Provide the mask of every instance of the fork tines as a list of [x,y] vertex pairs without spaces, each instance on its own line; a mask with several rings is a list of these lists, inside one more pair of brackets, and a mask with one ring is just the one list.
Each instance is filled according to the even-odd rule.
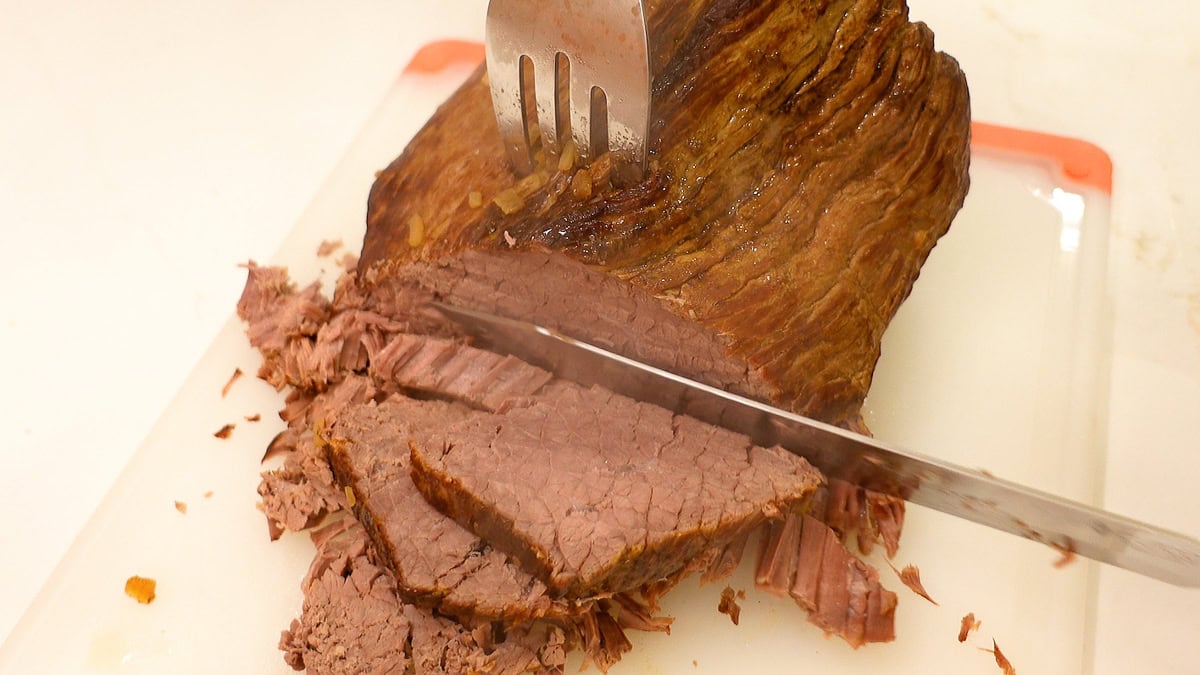
[[[533,134],[539,135],[546,154],[558,157],[567,138],[573,142],[575,153],[584,164],[609,149],[644,171],[650,107],[649,47],[642,0],[490,0],[486,28],[487,67],[493,101],[501,136],[515,169],[523,175],[533,171]],[[538,132],[531,133],[531,116],[536,116]]]

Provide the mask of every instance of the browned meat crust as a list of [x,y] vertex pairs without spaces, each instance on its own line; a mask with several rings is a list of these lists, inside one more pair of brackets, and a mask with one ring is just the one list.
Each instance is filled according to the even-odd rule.
[[[606,339],[611,326],[595,326],[594,280],[561,279],[535,260],[525,277],[508,285],[486,267],[515,250],[555,256],[622,283],[637,306],[647,298],[663,314],[659,334],[614,330],[614,341],[631,340],[633,354],[837,424],[854,425],[871,380],[883,331],[917,276],[919,268],[961,205],[968,185],[969,105],[965,79],[953,59],[934,50],[932,33],[922,24],[910,23],[901,0],[695,0],[648,3],[654,54],[652,172],[640,184],[612,186],[612,166],[600,160],[585,175],[595,188],[581,200],[571,188],[585,173],[550,168],[518,182],[509,171],[493,121],[487,86],[480,72],[455,94],[379,179],[372,190],[362,262],[378,284],[419,282],[444,289],[461,276],[483,275],[488,294],[456,293],[455,302],[501,304],[564,329]],[[656,356],[677,351],[684,330],[701,333],[694,364],[664,363]],[[507,214],[492,202],[476,209],[467,196],[476,191],[489,200],[515,187],[525,208]],[[553,286],[559,295],[587,298],[574,305],[569,297],[550,308],[519,296]],[[410,237],[409,224],[419,222],[422,237]]]

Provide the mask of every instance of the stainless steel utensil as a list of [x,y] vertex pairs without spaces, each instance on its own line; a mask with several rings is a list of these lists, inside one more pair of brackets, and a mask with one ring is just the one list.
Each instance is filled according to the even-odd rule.
[[485,31],[488,74],[499,130],[516,171],[526,175],[533,167],[528,81],[532,79],[542,146],[550,157],[559,155],[568,131],[574,151],[584,164],[609,149],[623,156],[640,169],[645,168],[650,105],[649,47],[642,0],[490,0]]
[[804,457],[830,477],[841,479],[955,516],[1181,586],[1200,587],[1200,542],[1193,538],[913,452],[891,447],[877,440],[741,397],[630,359],[541,326],[436,302],[435,307],[489,347],[551,370],[559,377],[598,386],[745,434],[762,446],[779,446]]

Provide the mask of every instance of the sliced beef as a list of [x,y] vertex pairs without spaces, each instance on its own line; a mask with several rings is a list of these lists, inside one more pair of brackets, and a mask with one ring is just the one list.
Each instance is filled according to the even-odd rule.
[[362,527],[353,518],[346,518],[313,534],[318,552],[302,585],[305,596],[302,613],[281,636],[279,646],[285,653],[285,661],[297,670],[320,674],[356,675],[360,673],[487,673],[497,675],[516,675],[522,673],[561,673],[566,651],[565,636],[561,630],[552,626],[514,628],[498,636],[490,624],[465,625],[400,600],[390,571],[372,561],[372,550]]
[[869,555],[877,542],[882,542],[889,558],[896,555],[905,514],[905,503],[902,499],[870,490],[839,480],[833,479],[817,494],[811,514],[831,527],[843,542],[855,535],[859,551],[864,555]]
[[328,322],[331,311],[329,302],[321,294],[319,285],[314,283],[299,292],[291,281],[285,268],[263,268],[250,261],[247,265],[248,279],[237,307],[238,316],[248,323],[246,332],[252,346],[259,350],[265,360],[257,375],[280,389],[288,384],[311,383],[328,373],[299,372],[284,365],[285,354],[293,343],[314,338],[320,327]]
[[[911,288],[923,262],[963,202],[968,185],[969,97],[965,79],[954,59],[935,50],[929,28],[909,21],[903,0],[660,0],[647,3],[653,66],[650,170],[641,182],[622,182],[609,156],[584,169],[544,156],[532,176],[513,176],[494,122],[486,77],[480,71],[446,102],[372,187],[360,267],[370,295],[388,296],[398,287],[418,286],[471,307],[495,308],[617,346],[640,359],[837,424],[856,426],[887,324]],[[472,206],[471,192],[483,194],[485,206]]]
[[509,397],[533,394],[551,377],[547,372],[516,360],[466,346],[439,314],[423,305],[428,295],[405,288],[385,297],[390,313],[387,318],[372,309],[374,301],[361,293],[354,274],[343,276],[332,303],[324,298],[316,284],[299,291],[284,268],[268,268],[249,263],[247,283],[238,306],[239,315],[248,323],[247,334],[265,358],[258,375],[279,388],[293,387],[281,416],[289,427],[274,440],[268,453],[283,457],[282,466],[264,472],[259,491],[272,539],[286,530],[299,531],[319,522],[326,514],[344,505],[344,496],[334,484],[324,452],[314,445],[312,430],[315,424],[329,425],[346,406],[368,401],[383,393],[399,391],[430,393],[458,399],[472,405],[493,409]]
[[378,406],[362,405],[343,414],[330,432],[328,456],[340,485],[350,486],[355,496],[354,511],[371,536],[387,566],[393,571],[403,597],[453,615],[520,622],[552,614],[563,616],[571,614],[571,607],[553,604],[543,584],[515,566],[508,564],[504,555],[429,505],[417,490],[409,475],[409,441],[470,416],[471,409],[441,401],[421,401],[395,396]]
[[327,513],[341,509],[345,504],[344,493],[335,485],[330,467],[322,449],[317,447],[312,430],[316,424],[329,424],[347,407],[372,400],[377,392],[373,383],[365,377],[351,375],[341,378],[322,393],[310,396],[294,391],[282,415],[290,426],[273,441],[270,452],[284,456],[281,466],[263,472],[258,491],[273,540],[286,530],[299,531],[318,523]]
[[[311,396],[321,392],[350,374],[363,372],[372,358],[397,334],[407,332],[430,336],[454,336],[456,330],[434,310],[426,306],[429,294],[416,289],[399,289],[370,298],[365,295],[356,273],[348,273],[340,279],[332,301],[324,297],[318,284],[314,283],[299,291],[289,278],[285,267],[261,267],[251,262],[247,264],[248,278],[237,308],[239,317],[247,322],[247,336],[265,359],[257,375],[281,390],[288,385]],[[376,310],[381,301],[386,314]]]
[[411,625],[412,635],[412,661],[414,672],[424,675],[457,675],[465,673],[561,673],[565,661],[564,636],[560,629],[541,625],[534,633],[514,629],[505,641],[496,644],[491,625],[485,625],[475,630],[469,630],[453,620],[437,616],[412,605],[404,607],[404,615]]
[[536,397],[510,403],[496,413],[477,412],[412,445],[412,480],[428,501],[496,547],[514,556],[558,596],[579,597],[634,590],[674,574],[699,555],[721,548],[768,520],[802,508],[823,479],[806,461],[783,450],[756,447],[738,434],[597,388],[588,389],[569,383],[556,383]]
[[299,292],[282,267],[264,268],[249,262],[247,283],[237,310],[246,323],[251,343],[265,356],[258,375],[281,389],[291,385],[299,394],[292,397],[284,417],[298,426],[336,413],[340,401],[330,399],[317,414],[305,411],[320,393],[355,374],[368,375],[379,391],[427,393],[457,399],[474,406],[494,409],[507,398],[534,393],[552,377],[549,373],[519,360],[470,347],[441,315],[426,305],[431,295],[416,288],[398,288],[368,297],[353,273],[342,278],[333,302],[326,301],[315,284]]
[[403,604],[395,594],[394,585],[385,570],[371,563],[366,556],[366,538],[360,535],[332,539],[319,548],[319,553],[302,585],[305,597],[302,613],[281,636],[280,647],[285,653],[285,661],[294,668],[316,674],[405,673],[410,662],[406,652],[411,625],[403,612]]
[[853,555],[841,542],[833,529],[813,516],[792,514],[765,534],[756,574],[756,587],[776,595],[790,596],[808,612],[810,621],[830,634],[836,634],[855,647],[871,642],[886,642],[894,639],[894,612],[897,601],[895,593],[882,587],[876,570]]
[[460,341],[420,335],[401,334],[396,336],[371,360],[370,373],[381,385],[419,394],[425,394],[460,401],[474,407],[493,410],[511,398],[531,395],[541,389],[552,377],[550,373],[510,356],[503,356],[469,346]]
[[753,379],[744,360],[729,357],[721,339],[697,323],[680,321],[660,300],[620,279],[547,250],[503,252],[467,250],[456,256],[433,263],[416,261],[395,269],[379,284],[399,295],[401,289],[421,288],[452,304],[480,309],[506,316],[522,317],[585,338],[598,345],[678,373],[696,375],[710,384],[760,398],[769,398],[770,390]]
[[[630,646],[623,629],[669,631],[670,620],[657,616],[657,599],[688,573],[703,573],[706,581],[726,577],[739,562],[749,529],[729,541],[705,544],[700,551],[676,551],[683,565],[609,601],[590,598],[574,602],[551,599],[545,585],[506,560],[505,556],[428,505],[409,478],[410,438],[426,443],[452,420],[463,421],[491,414],[504,417],[526,410],[538,397],[554,398],[579,387],[551,380],[549,374],[517,360],[470,347],[449,330],[433,329],[434,336],[406,332],[411,322],[397,331],[365,331],[349,339],[366,351],[366,359],[348,359],[320,378],[280,376],[293,387],[281,415],[290,427],[271,445],[285,460],[280,468],[265,472],[260,492],[273,532],[305,529],[348,505],[344,486],[351,486],[358,516],[370,528],[376,557],[365,572],[328,575],[329,556],[317,556],[311,577],[322,581],[309,594],[312,606],[287,635],[284,646],[290,663],[318,663],[329,655],[315,646],[329,644],[332,606],[349,601],[370,584],[387,583],[402,598],[473,621],[497,619],[510,625],[541,616],[558,621],[567,638],[560,651],[576,643],[601,668],[614,664]],[[836,484],[817,490],[813,508],[843,539],[858,531],[861,544],[889,527],[898,530],[904,507],[851,486]],[[322,321],[291,331],[282,352],[315,353],[327,350],[330,339],[341,343],[337,353],[345,352],[346,332],[325,330]],[[285,277],[261,267],[250,276],[260,298],[274,296],[277,310],[302,316]],[[340,314],[361,312],[367,301],[354,284],[343,283],[339,301],[332,302],[323,321],[336,322]],[[603,423],[609,443],[623,446],[630,437],[654,438],[654,424],[638,420],[634,431]],[[890,613],[875,613],[861,633],[878,640],[891,635]],[[876,578],[870,569],[845,562],[857,574],[855,588]],[[372,401],[396,391],[444,400],[417,400],[395,395],[377,408]],[[885,592],[867,595],[867,608],[889,609]],[[827,629],[840,626],[811,602],[816,622]],[[284,325],[258,313],[250,325]],[[331,429],[320,436],[332,441],[323,445],[313,433],[314,427]],[[670,420],[670,439],[687,439]],[[446,654],[459,654],[464,647],[446,644]],[[509,647],[519,661],[525,651]],[[338,656],[316,670],[340,663]],[[261,289],[290,289],[270,295]],[[372,575],[384,569],[387,582]],[[423,514],[427,522],[404,509]],[[411,300],[412,292],[397,294]]]
[[481,414],[459,404],[435,400],[416,400],[396,395],[378,405],[361,405],[343,413],[329,433],[326,449],[339,483],[350,487],[354,495],[353,511],[370,536],[376,553],[395,579],[398,593],[407,601],[474,622],[498,621],[523,628],[533,619],[548,620],[583,650],[585,656],[603,670],[617,662],[631,646],[622,629],[668,632],[672,619],[656,616],[657,606],[637,600],[634,594],[616,594],[611,601],[601,598],[551,599],[544,584],[507,560],[506,556],[429,505],[417,491],[409,475],[410,442],[421,442],[455,421]]

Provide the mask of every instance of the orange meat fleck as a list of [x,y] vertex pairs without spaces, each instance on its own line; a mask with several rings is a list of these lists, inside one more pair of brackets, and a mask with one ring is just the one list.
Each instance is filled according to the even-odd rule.
[[125,593],[142,604],[149,604],[155,599],[156,583],[154,579],[141,577],[136,575],[128,578],[125,584]]
[[231,434],[235,427],[235,424],[227,424],[213,434],[216,438],[224,440],[229,438]]

